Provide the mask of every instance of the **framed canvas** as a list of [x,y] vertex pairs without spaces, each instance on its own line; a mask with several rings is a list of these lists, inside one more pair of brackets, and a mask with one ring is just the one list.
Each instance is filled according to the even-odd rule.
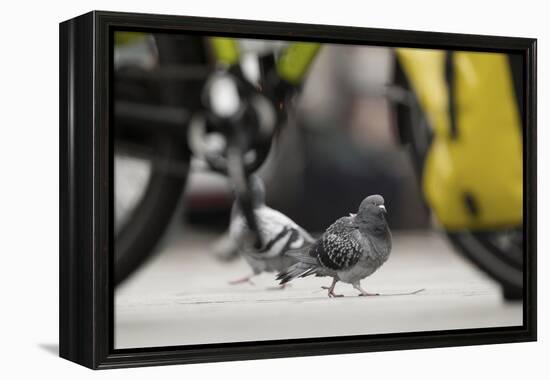
[[536,341],[536,39],[524,38],[94,11],[60,23],[60,356],[93,369],[518,342]]

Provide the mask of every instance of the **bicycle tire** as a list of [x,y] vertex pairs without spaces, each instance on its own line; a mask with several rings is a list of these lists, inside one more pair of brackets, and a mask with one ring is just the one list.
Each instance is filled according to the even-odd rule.
[[[152,168],[148,183],[140,201],[129,216],[129,222],[123,225],[117,236],[115,244],[115,283],[119,284],[137,269],[146,259],[150,257],[172,218],[177,206],[187,179],[187,172],[177,176],[171,175],[157,169]],[[185,159],[182,147],[175,142],[167,139],[159,141],[157,153],[160,162]]]
[[[125,280],[153,255],[158,244],[173,217],[186,184],[189,171],[190,153],[183,133],[178,136],[150,136],[146,138],[148,147],[152,149],[152,158],[151,173],[143,195],[128,217],[128,222],[123,225],[117,233],[115,239],[114,266],[114,282],[117,286]],[[146,103],[181,107],[190,110],[196,109],[201,101],[196,97],[185,96],[190,93],[198,93],[203,84],[199,81],[188,83],[164,83],[156,86],[138,80],[120,89],[123,98]],[[201,38],[179,37],[164,35],[154,35],[158,52],[159,65],[189,64],[205,64],[205,51]],[[162,163],[179,162],[179,172],[175,174],[162,168]],[[115,141],[115,154],[118,147]],[[188,126],[182,125],[183,130]]]
[[[488,239],[489,235],[504,233],[509,229],[494,229],[475,231],[453,231],[445,230],[445,234],[456,250],[483,272],[500,284],[505,299],[512,300],[520,300],[523,295],[523,248],[514,247],[512,251],[505,252]],[[413,94],[413,102],[407,106],[400,104],[396,106],[399,134],[403,143],[411,145],[411,154],[416,171],[419,186],[422,180],[422,170],[427,152],[426,147],[430,147],[433,137],[429,130],[421,133],[414,133],[415,123],[426,129],[429,124],[398,60],[396,59],[394,78],[395,83]],[[424,137],[426,141],[418,142],[418,136]],[[418,116],[420,120],[413,120],[412,114]],[[523,226],[515,226],[514,230],[521,230]]]
[[504,297],[509,300],[520,300],[523,296],[523,267],[522,263],[523,251],[519,250],[514,253],[520,261],[515,264],[509,260],[504,259],[505,252],[491,245],[482,235],[486,233],[499,233],[499,230],[490,230],[482,232],[467,232],[463,231],[459,232],[445,232],[450,242],[468,259],[485,273],[495,280],[501,285]]

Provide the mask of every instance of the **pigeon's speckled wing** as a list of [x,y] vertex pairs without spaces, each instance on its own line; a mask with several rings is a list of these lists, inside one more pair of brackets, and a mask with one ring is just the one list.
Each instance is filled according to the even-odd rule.
[[357,230],[350,217],[345,217],[339,219],[328,228],[321,238],[313,248],[311,253],[316,256],[320,264],[325,267],[332,270],[338,271],[347,269],[353,266],[358,262],[362,255],[362,248],[360,243],[357,239]]

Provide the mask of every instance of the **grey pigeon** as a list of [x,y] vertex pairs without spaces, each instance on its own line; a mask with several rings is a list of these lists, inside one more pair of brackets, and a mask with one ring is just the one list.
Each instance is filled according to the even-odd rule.
[[388,259],[391,249],[391,233],[385,218],[386,210],[383,197],[379,195],[371,195],[362,201],[356,214],[340,218],[329,227],[319,239],[312,244],[301,249],[288,251],[286,254],[294,258],[299,262],[279,273],[277,277],[281,284],[285,284],[293,279],[312,275],[333,277],[333,281],[330,287],[322,287],[328,290],[328,297],[338,297],[343,295],[333,293],[336,283],[340,281],[350,284],[359,291],[361,296],[377,295],[365,291],[360,285],[360,281],[373,273]]
[[307,232],[288,217],[282,213],[269,207],[265,203],[265,187],[262,180],[256,176],[252,176],[252,193],[254,213],[262,240],[262,247],[255,247],[255,240],[236,201],[233,206],[229,231],[229,235],[236,245],[240,253],[252,268],[253,274],[231,282],[233,284],[251,282],[251,278],[263,272],[281,272],[297,261],[293,258],[284,254],[289,249],[299,249],[316,241]]

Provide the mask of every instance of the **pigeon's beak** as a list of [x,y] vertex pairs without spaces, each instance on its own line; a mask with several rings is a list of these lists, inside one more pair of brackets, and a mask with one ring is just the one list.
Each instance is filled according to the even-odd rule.
[[379,205],[378,207],[385,213],[387,213],[387,211],[384,205]]

